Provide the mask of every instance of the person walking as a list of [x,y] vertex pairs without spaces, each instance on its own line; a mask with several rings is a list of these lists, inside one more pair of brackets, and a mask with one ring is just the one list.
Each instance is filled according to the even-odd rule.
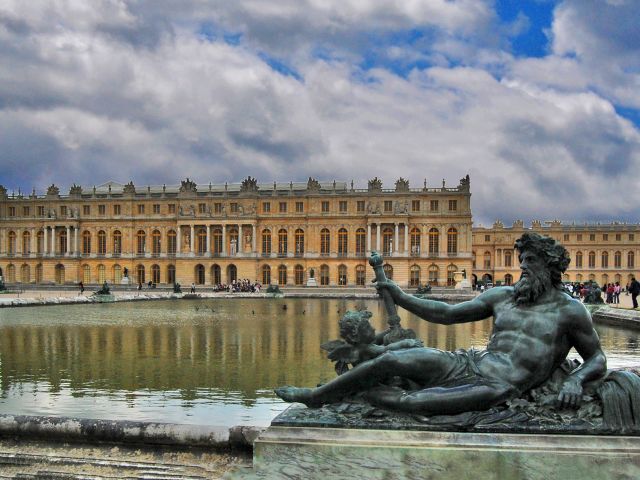
[[629,288],[629,293],[631,293],[632,298],[633,308],[636,309],[638,308],[638,304],[637,297],[640,293],[640,283],[634,278],[636,277],[632,277],[631,280]]
[[79,281],[80,294],[83,294],[84,290],[85,290],[84,287],[82,280],[80,283]]

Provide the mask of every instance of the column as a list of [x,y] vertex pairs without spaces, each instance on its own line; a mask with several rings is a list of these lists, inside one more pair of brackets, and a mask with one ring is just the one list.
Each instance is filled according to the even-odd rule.
[[395,222],[394,227],[394,242],[393,249],[394,247],[393,254],[394,256],[398,254],[399,250],[399,224]]
[[31,254],[35,253],[37,248],[36,239],[36,229],[34,228],[31,229],[30,248],[30,252]]
[[227,225],[223,223],[222,228],[222,255],[224,258],[227,254],[226,247],[226,229]]
[[210,253],[210,227],[212,227],[208,224],[207,223],[206,230],[206,251],[207,257]]
[[176,229],[177,231],[176,239],[177,243],[176,248],[176,254],[179,255],[181,254],[181,226],[179,225],[178,224]]
[[381,225],[382,224],[378,223],[376,225],[376,250],[379,254],[381,251]]
[[256,224],[253,224],[252,227],[252,253],[254,253],[254,255],[257,251],[257,228]]
[[56,252],[56,226],[52,226],[51,239],[51,252],[52,256],[55,256]]
[[371,225],[369,222],[367,225],[367,235],[366,244],[367,254],[368,256],[371,251]]
[[78,255],[79,251],[79,243],[78,236],[79,238],[78,232],[79,234],[79,229],[76,225],[76,227],[74,227],[74,255]]
[[189,224],[190,230],[190,255],[193,255],[194,253],[194,236],[195,238],[194,231],[194,226],[192,223],[190,226]]
[[48,255],[48,245],[49,247],[48,240],[48,228],[46,225],[43,229],[44,233],[44,243],[43,247],[44,251],[43,250],[43,255]]
[[67,240],[66,245],[66,250],[65,254],[68,256],[70,252],[71,238],[70,229],[71,227],[70,226],[66,226],[66,236]]

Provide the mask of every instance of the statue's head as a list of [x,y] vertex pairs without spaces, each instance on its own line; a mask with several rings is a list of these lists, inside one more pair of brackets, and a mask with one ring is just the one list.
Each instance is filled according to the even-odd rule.
[[339,321],[340,335],[344,340],[353,345],[360,344],[371,344],[375,339],[375,331],[368,320],[372,315],[372,313],[368,311],[364,310],[362,311],[347,311]]
[[550,287],[562,288],[562,275],[568,267],[570,260],[568,252],[562,245],[552,238],[532,232],[527,232],[517,239],[514,246],[518,250],[523,274],[514,287],[517,303],[532,303]]

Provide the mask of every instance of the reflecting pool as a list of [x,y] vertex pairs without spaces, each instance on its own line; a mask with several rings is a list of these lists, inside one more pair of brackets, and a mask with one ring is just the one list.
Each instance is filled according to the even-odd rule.
[[[0,374],[1,382],[0,413],[51,415],[217,425],[268,425],[271,419],[287,406],[272,394],[273,387],[287,384],[312,386],[335,376],[332,365],[320,348],[321,343],[338,337],[337,319],[344,310],[368,308],[373,314],[372,322],[377,329],[385,328],[386,318],[381,302],[371,300],[305,299],[205,299],[0,309]],[[402,324],[414,329],[427,346],[450,350],[486,346],[492,320],[447,327],[427,323],[401,309]],[[598,325],[598,330],[611,367],[637,364],[639,332]]]

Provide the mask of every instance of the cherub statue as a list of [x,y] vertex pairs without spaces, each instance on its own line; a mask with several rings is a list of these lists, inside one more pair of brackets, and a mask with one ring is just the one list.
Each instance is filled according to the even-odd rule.
[[362,311],[347,311],[339,321],[340,335],[342,339],[329,341],[321,345],[321,348],[329,352],[328,358],[336,363],[335,369],[339,376],[349,370],[349,363],[353,366],[372,359],[388,351],[419,347],[423,346],[422,340],[406,339],[394,342],[387,345],[382,345],[384,336],[388,331],[381,332],[378,336],[368,320],[373,314],[367,310]]

